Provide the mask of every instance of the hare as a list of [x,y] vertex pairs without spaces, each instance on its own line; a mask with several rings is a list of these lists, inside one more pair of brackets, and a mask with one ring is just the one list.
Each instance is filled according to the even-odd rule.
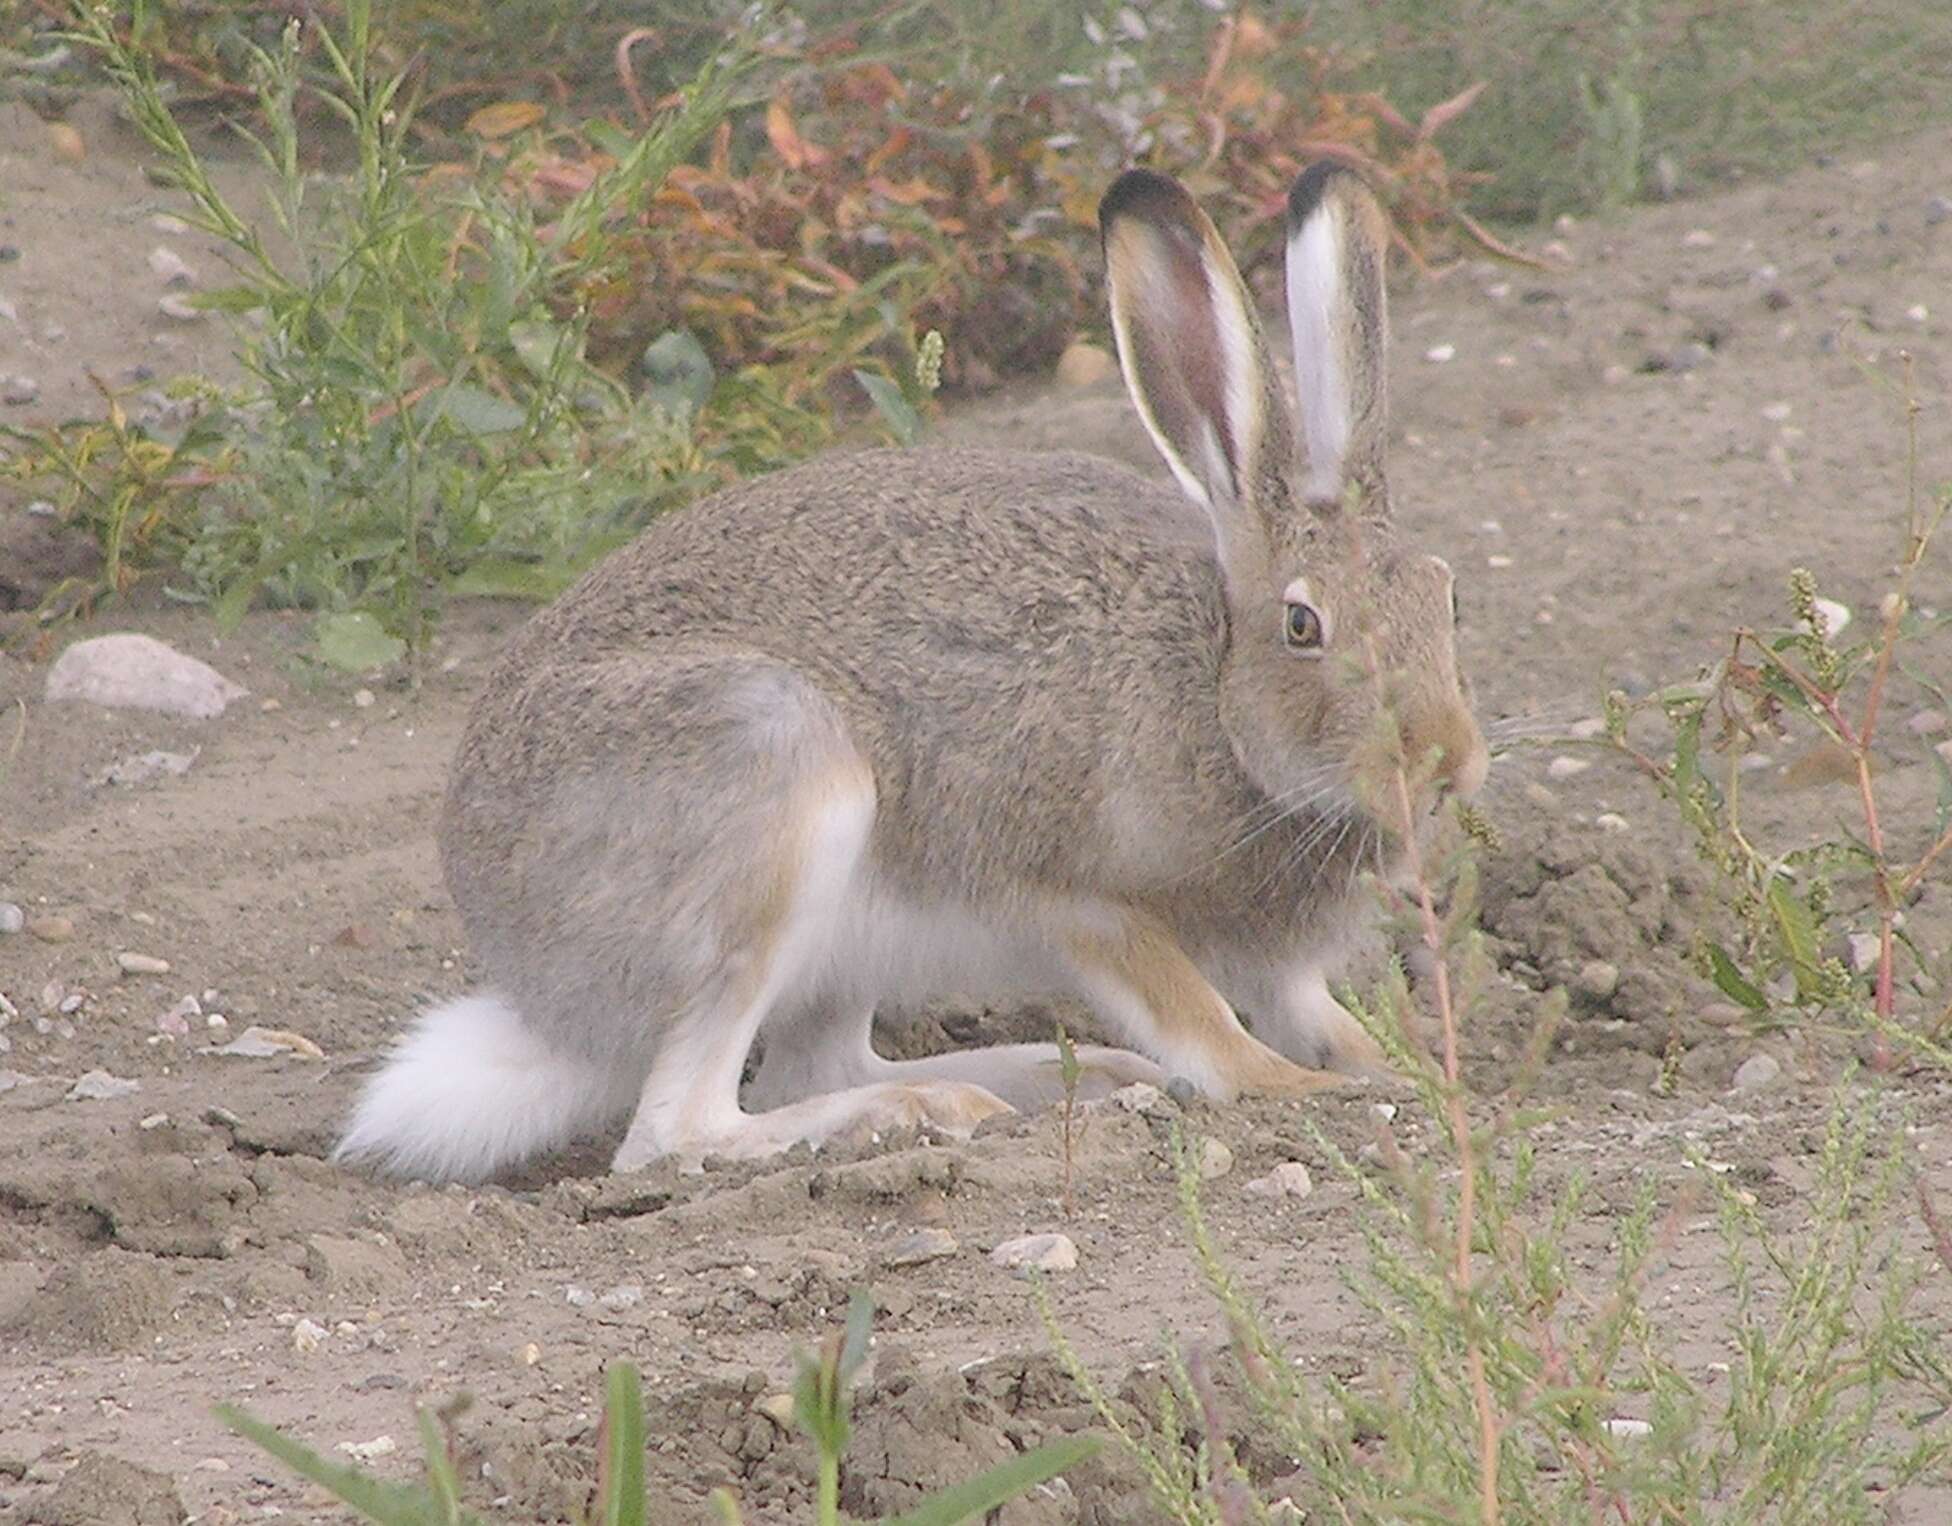
[[1054,1045],[1003,1045],[895,1063],[869,1042],[876,1006],[942,995],[1078,994],[1134,1049],[1081,1049],[1085,1092],[1184,1075],[1206,1095],[1304,1094],[1384,1063],[1325,982],[1369,902],[1361,875],[1401,863],[1400,814],[1360,787],[1376,756],[1409,760],[1419,814],[1482,783],[1488,756],[1455,665],[1451,571],[1395,541],[1385,475],[1385,218],[1355,174],[1317,164],[1290,194],[1286,278],[1300,409],[1298,440],[1246,288],[1212,224],[1176,180],[1136,169],[1116,180],[1099,208],[1113,324],[1125,383],[1178,491],[1089,456],[958,449],[845,453],[735,487],[653,525],[515,635],[476,705],[458,753],[439,833],[445,874],[489,987],[424,1014],[366,1089],[337,1155],[422,1179],[478,1179],[629,1116],[616,1170],[671,1156],[753,1156],[886,1126],[923,1122],[950,1133],[1062,1094]]

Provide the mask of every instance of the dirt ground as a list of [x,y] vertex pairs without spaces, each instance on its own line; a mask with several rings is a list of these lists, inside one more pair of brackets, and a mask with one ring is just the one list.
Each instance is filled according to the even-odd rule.
[[[864,1284],[882,1301],[845,1502],[871,1515],[1089,1419],[1053,1366],[1026,1283],[986,1254],[1007,1236],[1059,1229],[1077,1241],[1078,1268],[1051,1278],[1058,1318],[1109,1384],[1141,1379],[1171,1331],[1193,1342],[1219,1333],[1175,1213],[1161,1116],[1097,1112],[1078,1147],[1075,1213],[1062,1214],[1057,1120],[1016,1117],[964,1144],[909,1141],[694,1174],[604,1175],[602,1142],[483,1191],[375,1184],[321,1159],[377,1051],[421,1003],[465,988],[469,961],[439,878],[431,830],[450,750],[495,648],[526,611],[487,603],[454,614],[422,687],[323,678],[300,661],[302,623],[265,613],[220,643],[203,617],[146,595],[72,635],[142,629],[204,657],[252,692],[220,719],[194,723],[43,701],[44,664],[0,655],[0,758],[22,725],[20,752],[0,773],[0,896],[71,936],[0,935],[0,988],[18,1011],[0,1037],[0,1520],[78,1523],[342,1518],[210,1415],[213,1401],[235,1400],[337,1456],[354,1447],[393,1477],[412,1468],[415,1405],[473,1396],[452,1421],[474,1501],[498,1520],[567,1520],[588,1496],[602,1368],[627,1356],[646,1376],[660,1521],[706,1521],[708,1490],[731,1483],[757,1522],[806,1518],[810,1455],[760,1408]],[[1471,265],[1400,290],[1396,307],[1394,484],[1402,518],[1458,569],[1465,655],[1485,715],[1549,735],[1596,713],[1599,693],[1691,676],[1736,622],[1776,620],[1787,569],[1804,564],[1861,616],[1895,554],[1904,478],[1899,355],[1915,355],[1924,482],[1952,479],[1944,403],[1952,376],[1952,132],[1724,195],[1556,230],[1568,260],[1551,272]],[[1548,984],[1581,986],[1539,1093],[1565,1111],[1540,1137],[1546,1181],[1586,1172],[1595,1191],[1571,1232],[1583,1269],[1603,1277],[1620,1215],[1646,1181],[1679,1200],[1691,1146],[1740,1178],[1778,1229],[1800,1224],[1842,1050],[1748,1031],[1685,967],[1690,937],[1714,914],[1700,867],[1644,784],[1597,750],[1551,742],[1501,755],[1485,803],[1504,840],[1486,863],[1485,909],[1502,980],[1468,1040],[1487,1085],[1508,1079]],[[1,146],[0,374],[32,373],[39,397],[2,415],[24,425],[97,407],[88,379],[218,362],[218,330],[160,315],[155,245],[214,269],[213,252],[151,220],[169,210],[132,145],[98,112],[74,163],[13,132]],[[1365,1262],[1355,1198],[1309,1130],[1355,1151],[1373,1137],[1372,1098],[1166,1110],[1233,1152],[1205,1196],[1214,1231],[1302,1369],[1364,1383],[1388,1368],[1390,1346],[1345,1282]],[[1154,467],[1115,383],[1026,390],[957,412],[944,436],[1090,448]],[[1713,1393],[1726,1378],[1733,1293],[1704,1207],[1662,1256],[1648,1298],[1676,1352]],[[1744,776],[1758,836],[1791,842],[1849,819],[1854,796],[1821,755],[1785,749]],[[1012,1524],[1152,1519],[1132,1470],[1110,1455],[1001,1513]],[[1910,1134],[1926,1179],[1952,1195],[1946,1079],[1919,1074],[1855,1083]],[[1894,723],[1882,781],[1903,847],[1929,823],[1931,717],[1914,704]],[[27,602],[66,554],[16,491],[0,485],[0,580]],[[1045,1015],[937,1013],[895,1024],[906,1045],[1042,1029]],[[1945,978],[1952,886],[1940,875],[1911,913],[1911,931]],[[302,1034],[321,1056],[207,1053],[253,1024]],[[100,782],[114,764],[156,750],[195,754],[187,771],[136,785]],[[1314,1193],[1273,1205],[1246,1184],[1291,1159],[1309,1165]],[[1890,1500],[1893,1521],[1952,1519],[1952,1482]],[[947,1231],[953,1251],[910,1266],[890,1251],[919,1228]],[[1952,604],[1952,557],[1940,550],[1918,590],[1924,605]],[[77,1078],[101,1070],[140,1088],[105,1100],[70,1099]],[[1943,1269],[1927,1284],[1921,1317],[1943,1326],[1952,1305]],[[1776,1077],[1732,1091],[1736,1068],[1766,1053]],[[166,975],[121,974],[127,952],[169,961]],[[1394,1126],[1408,1147],[1428,1138],[1406,1109]],[[185,1036],[158,1025],[192,995]],[[1666,1052],[1681,1057],[1671,1094],[1657,1086]]]

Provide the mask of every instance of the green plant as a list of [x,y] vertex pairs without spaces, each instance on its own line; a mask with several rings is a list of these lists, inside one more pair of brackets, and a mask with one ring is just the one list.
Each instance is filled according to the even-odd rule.
[[[451,1415],[417,1410],[425,1479],[420,1485],[390,1484],[353,1465],[335,1462],[236,1407],[223,1405],[217,1411],[223,1422],[377,1526],[478,1526],[482,1518],[464,1507],[445,1424]],[[873,1314],[872,1299],[857,1291],[844,1329],[823,1343],[818,1356],[801,1355],[794,1393],[794,1418],[815,1444],[817,1455],[816,1505],[818,1526],[842,1526],[838,1503],[841,1464],[850,1432],[851,1383],[866,1355]],[[641,1380],[633,1364],[618,1362],[608,1369],[592,1526],[644,1526],[663,1517],[653,1513],[645,1479],[646,1433]],[[881,1526],[951,1526],[977,1518],[1085,1460],[1097,1449],[1095,1437],[1075,1437],[1041,1447],[938,1493]],[[742,1518],[730,1493],[720,1489],[713,1498],[722,1518],[735,1524]]]
[[[1636,703],[1615,692],[1606,703],[1608,741],[1633,761],[1695,834],[1702,855],[1725,887],[1742,936],[1734,948],[1704,938],[1699,951],[1704,973],[1730,998],[1762,1021],[1876,1031],[1881,1061],[1892,1045],[1948,1062],[1952,1007],[1922,1021],[1901,1022],[1900,997],[1937,988],[1929,955],[1904,932],[1903,914],[1952,843],[1952,763],[1927,741],[1919,743],[1939,782],[1933,823],[1903,855],[1879,797],[1878,754],[1897,686],[1907,685],[1939,707],[1948,699],[1935,679],[1952,613],[1927,614],[1914,606],[1914,587],[1929,548],[1952,508],[1952,488],[1927,501],[1918,490],[1917,402],[1907,355],[1903,398],[1908,486],[1896,571],[1865,637],[1844,642],[1811,572],[1800,567],[1789,574],[1789,627],[1777,631],[1737,628],[1724,656],[1695,681],[1665,688]],[[1859,823],[1807,847],[1779,848],[1757,841],[1743,814],[1741,757],[1752,745],[1794,737],[1829,748],[1856,789]],[[1637,714],[1652,711],[1665,721],[1671,742],[1663,755],[1652,754],[1628,736]],[[1849,961],[1828,951],[1855,936],[1872,940],[1868,956]]]
[[823,415],[790,402],[763,366],[712,380],[704,398],[637,396],[585,359],[586,316],[550,306],[568,282],[599,279],[616,259],[611,209],[651,197],[687,152],[726,116],[757,59],[734,44],[708,62],[677,104],[643,135],[622,135],[608,164],[542,229],[524,202],[475,177],[426,181],[412,158],[413,105],[401,76],[376,73],[370,0],[351,0],[341,34],[315,34],[332,80],[316,97],[347,129],[354,163],[344,177],[318,177],[301,168],[301,24],[293,20],[273,48],[246,47],[263,131],[250,139],[270,175],[272,211],[286,256],[221,194],[163,99],[149,58],[100,11],[82,12],[79,39],[98,51],[199,227],[232,250],[236,284],[198,298],[199,305],[252,319],[239,333],[248,383],[225,395],[203,390],[200,416],[173,442],[132,427],[114,406],[106,423],[23,436],[10,475],[56,479],[65,511],[97,532],[108,553],[108,589],[118,592],[141,563],[181,566],[180,597],[208,602],[226,625],[257,600],[321,611],[319,656],[365,668],[422,646],[442,599],[453,591],[547,596],[656,512],[731,477],[796,460],[827,436]]

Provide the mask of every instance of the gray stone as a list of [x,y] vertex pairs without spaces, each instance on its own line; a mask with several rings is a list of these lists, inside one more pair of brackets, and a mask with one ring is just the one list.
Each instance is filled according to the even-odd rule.
[[1741,1093],[1755,1092],[1769,1087],[1780,1077],[1782,1066],[1775,1057],[1766,1053],[1758,1053],[1746,1059],[1734,1074],[1731,1090]]
[[889,1243],[882,1255],[882,1265],[893,1268],[914,1266],[955,1255],[960,1246],[948,1231],[930,1226],[901,1235]]
[[1016,1237],[998,1244],[990,1254],[991,1261],[998,1266],[1012,1270],[1065,1271],[1075,1269],[1078,1263],[1078,1253],[1074,1242],[1066,1235],[1059,1233],[1043,1233]]

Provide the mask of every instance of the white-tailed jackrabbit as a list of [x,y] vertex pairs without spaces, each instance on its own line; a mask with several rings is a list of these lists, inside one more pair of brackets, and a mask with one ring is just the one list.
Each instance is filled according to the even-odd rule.
[[[1355,175],[1319,164],[1291,193],[1286,278],[1300,407],[1298,440],[1242,280],[1212,225],[1177,182],[1142,170],[1121,176],[1100,206],[1113,323],[1127,387],[1179,490],[1081,455],[924,449],[839,455],[736,487],[658,522],[515,636],[477,704],[459,751],[440,831],[445,873],[489,988],[425,1013],[368,1087],[338,1153],[403,1175],[471,1180],[629,1115],[618,1170],[670,1153],[755,1155],[866,1128],[924,1121],[953,1131],[1061,1092],[1054,1047],[1012,1044],[895,1063],[870,1047],[875,1007],[941,994],[1077,993],[1138,1050],[1082,1049],[1086,1091],[1181,1074],[1209,1095],[1306,1092],[1379,1064],[1378,1052],[1324,984],[1367,901],[1360,874],[1398,857],[1395,816],[1359,786],[1379,758],[1408,758],[1426,798],[1479,786],[1487,757],[1454,666],[1451,572],[1394,540],[1385,481],[1385,218]],[[756,1039],[763,1055],[742,1101],[741,1076]]]

